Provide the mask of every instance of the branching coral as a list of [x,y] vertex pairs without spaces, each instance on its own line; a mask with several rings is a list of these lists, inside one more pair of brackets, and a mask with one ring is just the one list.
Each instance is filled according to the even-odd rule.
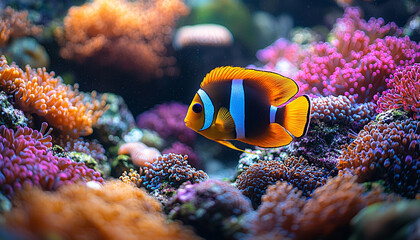
[[0,88],[10,94],[14,95],[17,106],[25,112],[34,113],[44,118],[51,125],[65,135],[66,134],[73,136],[84,136],[92,133],[92,125],[96,123],[98,119],[106,108],[104,97],[101,101],[95,100],[96,92],[92,92],[93,101],[89,102],[84,101],[84,96],[78,92],[78,85],[72,87],[63,83],[61,77],[54,77],[54,72],[47,73],[45,68],[33,69],[26,65],[26,71],[24,71],[14,64],[8,65],[4,56],[0,56]]
[[30,35],[36,35],[42,32],[42,27],[32,25],[27,18],[28,12],[24,11],[20,12],[17,12],[10,7],[0,10],[0,48],[7,44],[11,39],[17,38]]
[[353,174],[357,175],[359,181],[368,181],[378,179],[385,179],[392,190],[408,197],[413,197],[420,192],[420,180],[418,176],[420,165],[420,150],[420,122],[412,119],[405,119],[388,123],[382,121],[368,123],[351,144],[344,147],[343,153],[339,158],[338,169],[345,171],[349,171]]
[[420,120],[420,64],[413,64],[415,65],[398,68],[386,81],[389,89],[383,92],[381,97],[375,96],[375,100],[377,100],[378,107],[378,111],[381,112],[386,111],[392,109],[404,108],[404,110],[414,113],[412,117],[416,120]]
[[356,179],[346,174],[346,176],[332,178],[323,186],[317,188],[309,199],[305,199],[301,197],[302,192],[291,187],[291,186],[284,182],[279,182],[275,185],[270,186],[267,191],[262,200],[262,204],[258,210],[255,218],[250,225],[250,239],[255,239],[273,236],[281,237],[291,237],[295,239],[312,239],[322,237],[332,233],[341,227],[346,227],[352,218],[363,208],[376,202],[380,202],[386,200],[389,196],[381,193],[379,189],[375,189],[368,193],[362,185],[356,183]]
[[184,224],[193,226],[195,230],[199,235],[208,239],[233,239],[233,236],[239,232],[246,231],[240,223],[243,215],[248,212],[252,211],[252,207],[250,201],[245,197],[235,188],[226,182],[215,180],[210,180],[192,185],[190,184],[184,185],[179,188],[177,192],[169,201],[166,206],[170,220],[171,219],[181,220]]
[[195,132],[185,126],[184,119],[188,109],[188,106],[177,102],[173,102],[171,103],[166,103],[156,106],[152,109],[142,114],[137,117],[137,124],[140,128],[144,128],[156,131],[161,137],[167,139],[172,137],[183,143],[190,145],[192,145],[195,139]]
[[194,233],[177,223],[168,223],[161,212],[161,205],[144,191],[127,184],[117,181],[111,181],[98,188],[92,188],[78,184],[66,186],[53,193],[43,191],[36,189],[23,192],[16,201],[17,207],[7,214],[5,222],[6,229],[19,233],[29,239],[43,239],[51,237],[63,239],[121,239],[122,235],[124,239],[199,239]]
[[198,156],[191,147],[180,142],[174,142],[170,147],[163,150],[162,153],[165,154],[174,153],[172,154],[188,155],[188,164],[196,168],[200,167],[200,160]]
[[116,0],[96,0],[79,7],[71,7],[64,21],[64,29],[56,34],[62,47],[60,52],[62,57],[68,59],[74,59],[80,62],[90,61],[107,66],[117,66],[118,68],[139,73],[146,78],[153,76],[161,76],[165,71],[170,71],[175,59],[166,56],[166,46],[170,41],[170,34],[175,22],[179,17],[188,14],[188,9],[181,0],[134,1]]
[[[346,8],[343,18],[338,19],[331,32],[332,40],[327,42],[312,43],[307,49],[293,43],[288,43],[283,40],[277,41],[280,43],[259,52],[257,56],[267,65],[263,67],[282,73],[282,68],[274,67],[284,62],[285,56],[290,56],[292,60],[287,61],[299,70],[296,74],[292,74],[300,86],[303,93],[310,93],[320,96],[336,96],[343,95],[348,96],[353,95],[358,103],[368,102],[372,100],[375,94],[386,89],[385,79],[400,65],[409,65],[420,61],[420,48],[418,44],[406,37],[400,37],[402,31],[393,23],[385,24],[383,19],[376,19],[372,18],[367,22],[361,18],[360,10],[356,8]],[[285,74],[289,74],[286,70]]]
[[183,183],[188,181],[192,183],[195,183],[203,181],[207,179],[208,175],[201,170],[197,170],[189,165],[187,160],[187,156],[178,155],[169,153],[158,157],[153,163],[146,162],[143,168],[143,175],[141,176],[142,184],[145,188],[151,191],[155,190],[162,186],[165,183],[173,187],[179,187]]
[[62,185],[79,181],[90,181],[92,180],[102,182],[103,180],[99,173],[86,167],[84,163],[76,163],[67,158],[55,157],[49,149],[52,145],[51,141],[50,130],[46,131],[48,125],[44,122],[40,131],[33,130],[27,127],[17,127],[16,132],[1,125],[0,148],[0,192],[11,198],[15,191],[20,189],[24,186],[39,186],[46,190],[54,190]]
[[310,196],[314,189],[324,184],[329,174],[327,170],[310,165],[304,158],[291,157],[281,161],[272,160],[270,161],[260,161],[259,163],[252,165],[238,176],[236,183],[238,189],[246,196],[250,198],[254,206],[257,207],[260,203],[261,197],[265,192],[268,186],[274,184],[278,181],[283,181],[291,183],[294,186],[302,190],[305,196]]

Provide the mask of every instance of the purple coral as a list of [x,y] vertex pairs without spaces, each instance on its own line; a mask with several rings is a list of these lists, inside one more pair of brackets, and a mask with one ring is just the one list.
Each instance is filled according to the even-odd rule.
[[78,181],[95,181],[102,182],[103,180],[100,173],[86,167],[84,163],[73,162],[67,158],[56,157],[48,148],[52,146],[50,133],[51,129],[46,133],[47,124],[43,123],[40,131],[34,130],[27,127],[17,127],[17,131],[1,126],[0,147],[0,192],[11,198],[15,191],[21,189],[23,185],[33,186],[31,185],[40,186],[45,190],[54,190],[64,184],[72,183]]
[[185,126],[184,119],[188,110],[188,106],[177,102],[173,102],[171,103],[166,103],[156,106],[152,109],[142,114],[137,117],[137,124],[140,128],[144,128],[156,131],[162,138],[174,138],[183,143],[190,145],[192,145],[195,139],[196,134],[192,130]]
[[403,107],[406,111],[415,113],[413,115],[413,119],[420,119],[420,64],[417,63],[411,66],[401,67],[395,72],[386,80],[387,82],[388,90],[384,91],[380,97],[375,96],[375,100],[377,100],[378,108],[378,112],[382,112],[387,110],[400,108]]
[[239,232],[244,232],[243,225],[241,221],[243,214],[253,211],[250,201],[242,195],[240,191],[227,182],[216,180],[209,180],[196,184],[189,184],[181,186],[176,193],[170,200],[166,206],[168,210],[170,219],[174,219],[181,220],[184,224],[193,226],[195,231],[201,236],[211,239],[234,239],[233,236]]

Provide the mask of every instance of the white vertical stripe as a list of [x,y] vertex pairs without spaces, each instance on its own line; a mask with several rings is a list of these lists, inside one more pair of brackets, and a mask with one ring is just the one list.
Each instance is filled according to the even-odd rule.
[[276,114],[278,108],[276,107],[271,105],[270,108],[270,123],[274,123],[275,122],[275,118]]
[[210,127],[214,117],[214,107],[210,98],[204,90],[200,89],[197,92],[201,99],[203,103],[205,118],[203,126],[199,131],[205,130],[206,129]]
[[239,138],[245,138],[245,102],[244,95],[243,80],[241,79],[236,79],[232,80],[231,92],[230,101],[230,107],[229,111],[235,123],[236,137]]

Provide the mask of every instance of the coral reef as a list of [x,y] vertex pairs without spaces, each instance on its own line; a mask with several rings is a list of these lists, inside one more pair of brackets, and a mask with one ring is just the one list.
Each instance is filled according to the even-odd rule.
[[278,181],[284,181],[289,183],[301,190],[302,190],[304,196],[310,196],[313,190],[325,183],[330,173],[325,169],[310,165],[304,158],[290,157],[282,161],[283,160],[260,161],[256,164],[252,165],[238,176],[236,183],[237,188],[246,196],[250,198],[255,208],[260,204],[261,197],[265,192],[268,186],[274,184]]
[[143,113],[137,117],[137,124],[140,128],[144,128],[152,130],[157,132],[163,139],[174,138],[181,142],[191,146],[194,142],[196,136],[194,131],[185,126],[184,119],[188,109],[188,106],[177,102],[170,103],[166,103],[155,106],[154,108],[148,111]]
[[28,125],[29,121],[28,119],[23,112],[23,111],[14,108],[10,101],[11,99],[6,95],[4,91],[0,91],[0,125],[3,125],[8,128],[16,129],[17,126],[24,127]]
[[180,142],[174,142],[170,147],[163,150],[162,153],[163,154],[167,154],[171,153],[183,155],[187,155],[188,156],[187,161],[188,159],[188,164],[196,168],[199,168],[200,166],[200,160],[199,156],[195,153],[193,149],[187,145],[184,144]]
[[[78,86],[65,85],[60,77],[54,77],[54,72],[47,73],[45,68],[33,69],[26,65],[26,72],[21,69],[13,63],[9,66],[4,56],[0,56],[0,88],[10,94],[14,95],[16,106],[25,112],[34,113],[45,119],[51,125],[65,135],[78,136],[85,136],[92,133],[92,126],[98,119],[106,108],[104,99],[85,102],[82,94],[78,92]],[[92,92],[92,98],[95,99],[96,92]]]
[[22,128],[18,126],[16,132],[1,125],[0,148],[0,157],[1,161],[0,168],[0,192],[10,198],[18,190],[25,186],[39,186],[46,190],[54,190],[65,184],[81,181],[95,181],[102,182],[103,180],[100,174],[91,169],[87,168],[85,164],[74,162],[68,158],[58,157],[54,156],[52,151],[48,149],[52,146],[50,133],[52,129],[47,130],[47,124],[43,123],[40,131],[34,130],[27,127]]
[[160,188],[162,184],[166,183],[175,188],[179,187],[182,183],[186,182],[195,183],[203,181],[208,178],[207,174],[201,170],[197,170],[189,165],[187,160],[188,156],[184,156],[169,153],[158,157],[155,161],[150,163],[146,162],[143,168],[143,175],[141,176],[142,184],[147,190],[152,191]]
[[141,74],[143,80],[156,76],[160,76],[164,73],[171,73],[175,59],[166,56],[166,46],[170,41],[170,33],[178,17],[188,14],[188,9],[181,0],[136,1],[138,2],[122,0],[96,0],[91,3],[87,3],[79,7],[70,8],[64,20],[64,28],[56,33],[62,47],[60,52],[62,57],[66,59],[73,59],[79,62],[88,62],[116,68]]
[[168,212],[168,218],[174,220],[181,220],[184,224],[193,226],[197,234],[207,239],[235,239],[233,236],[239,232],[246,232],[241,223],[244,214],[252,211],[252,207],[250,201],[240,193],[240,191],[227,182],[216,180],[210,180],[199,183],[182,185],[165,206]]
[[344,146],[343,153],[339,158],[338,168],[344,172],[350,172],[358,176],[358,180],[363,182],[380,179],[384,179],[392,190],[404,196],[412,198],[420,192],[420,180],[418,177],[418,173],[420,166],[420,157],[419,153],[420,139],[420,122],[406,117],[406,119],[390,121],[383,121],[380,117],[377,122],[372,121],[357,135],[352,143]]
[[119,178],[121,181],[127,184],[130,184],[139,188],[141,187],[142,182],[141,178],[142,170],[140,167],[140,172],[139,174],[136,170],[132,169],[127,173],[127,171],[124,171],[124,172]]
[[411,66],[401,67],[396,70],[390,77],[386,79],[387,85],[389,89],[383,92],[380,97],[375,96],[375,100],[377,100],[378,112],[381,112],[392,109],[404,108],[405,111],[413,112],[413,118],[416,120],[420,119],[420,64],[417,63]]
[[[94,131],[92,137],[97,139],[107,148],[118,145],[124,140],[125,136],[129,134],[136,126],[134,117],[122,97],[115,94],[109,93],[105,93],[102,95],[106,96],[106,103],[109,107],[99,118],[96,123],[93,127]],[[132,142],[141,140],[141,136],[133,139],[128,139]]]
[[5,224],[7,231],[15,232],[29,239],[43,239],[51,237],[63,239],[121,239],[122,235],[126,239],[199,239],[194,233],[177,223],[168,223],[161,212],[161,205],[144,191],[127,184],[117,181],[110,181],[103,185],[92,188],[84,185],[76,184],[63,187],[54,193],[46,192],[36,189],[24,192],[17,198],[17,207],[7,214]]
[[309,199],[301,198],[302,192],[284,182],[279,182],[275,185],[270,186],[262,199],[262,204],[258,210],[256,216],[250,223],[250,234],[249,239],[272,239],[272,237],[286,237],[296,239],[308,239],[321,238],[333,234],[338,239],[343,238],[344,231],[338,231],[344,227],[348,227],[351,220],[359,211],[365,207],[377,202],[381,202],[393,198],[385,194],[381,193],[380,189],[374,189],[368,193],[362,185],[357,183],[355,178],[349,175],[332,178],[323,186],[317,188]]
[[28,12],[24,11],[21,12],[13,10],[10,6],[0,11],[0,48],[4,47],[12,39],[20,38],[20,37],[39,34],[42,32],[42,28],[40,26],[36,26],[32,25],[28,19]]

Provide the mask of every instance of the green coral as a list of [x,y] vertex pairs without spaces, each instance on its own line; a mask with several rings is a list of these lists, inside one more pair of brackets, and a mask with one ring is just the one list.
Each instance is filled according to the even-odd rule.
[[28,124],[29,120],[27,119],[22,111],[14,108],[12,104],[9,102],[8,97],[5,92],[1,91],[0,94],[0,125],[4,125],[8,128],[16,129],[17,126],[26,127]]

